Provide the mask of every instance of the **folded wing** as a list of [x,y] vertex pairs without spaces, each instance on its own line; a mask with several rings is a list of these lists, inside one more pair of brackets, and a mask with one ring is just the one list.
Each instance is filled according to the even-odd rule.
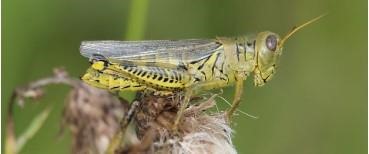
[[105,57],[110,61],[115,63],[119,63],[123,65],[128,64],[143,65],[158,66],[177,67],[183,65],[206,58],[221,47],[221,44],[217,43],[216,40],[208,40],[193,39],[189,40],[180,40],[176,41],[170,40],[137,41],[86,41],[82,42],[80,49],[81,55],[82,55],[88,58],[94,58],[94,55],[101,55]]

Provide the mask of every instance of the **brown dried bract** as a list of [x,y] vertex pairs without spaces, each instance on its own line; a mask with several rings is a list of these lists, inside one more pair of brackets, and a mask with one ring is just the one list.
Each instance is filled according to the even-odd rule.
[[123,150],[117,153],[236,153],[231,140],[232,131],[227,122],[223,113],[208,114],[207,110],[215,105],[214,96],[205,100],[197,101],[199,103],[190,104],[188,108],[184,111],[184,116],[180,124],[178,132],[173,132],[172,128],[179,106],[179,96],[166,97],[160,96],[147,95],[141,99],[141,103],[135,115],[135,120],[138,136],[141,141],[140,143],[128,146]]
[[121,100],[104,90],[98,89],[82,84],[78,88],[74,88],[69,94],[66,101],[66,105],[64,109],[64,123],[68,125],[72,134],[73,140],[72,153],[78,154],[83,153],[104,153],[108,146],[110,141],[119,129],[120,127],[119,122],[128,108],[128,102]]

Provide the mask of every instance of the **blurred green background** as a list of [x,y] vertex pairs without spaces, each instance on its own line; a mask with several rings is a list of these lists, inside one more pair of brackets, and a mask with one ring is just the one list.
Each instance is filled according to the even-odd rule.
[[[146,40],[160,39],[213,38],[217,36],[235,36],[269,30],[283,35],[293,27],[324,13],[328,13],[327,16],[294,35],[286,44],[277,74],[268,84],[261,88],[253,87],[251,80],[247,80],[244,98],[240,110],[259,117],[255,120],[242,114],[236,118],[235,125],[234,143],[239,153],[283,154],[288,153],[311,154],[367,153],[367,40],[367,0],[304,0],[300,1],[286,0],[237,0],[222,1],[218,0],[201,1],[197,0],[161,0],[149,1],[146,9],[140,10],[131,6],[132,1],[106,0],[2,0],[2,103],[2,145],[4,145],[5,112],[12,88],[51,74],[53,68],[63,66],[72,76],[79,77],[89,65],[86,59],[79,55],[79,46],[82,40],[126,40],[127,36],[131,40],[141,38]],[[47,90],[47,95],[38,103],[26,104],[25,108],[17,107],[15,111],[16,133],[20,133],[29,123],[32,117],[50,104],[54,110],[40,131],[24,148],[21,153],[25,154],[56,153],[68,153],[70,144],[68,133],[62,137],[58,136],[62,108],[68,88],[64,86],[50,86]],[[136,26],[134,20],[129,21],[131,9],[135,12],[134,18],[140,18],[140,14],[147,14],[142,20],[142,28]],[[229,100],[232,98],[233,88],[226,88],[224,96]],[[133,28],[127,28],[131,22]]]

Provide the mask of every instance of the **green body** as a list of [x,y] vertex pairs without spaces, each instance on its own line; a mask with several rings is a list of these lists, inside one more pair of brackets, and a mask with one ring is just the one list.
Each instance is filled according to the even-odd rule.
[[[126,64],[122,63],[113,58],[107,59],[93,60],[93,63],[86,73],[81,79],[94,86],[111,90],[112,91],[120,91],[129,90],[133,91],[144,90],[150,90],[163,95],[172,93],[176,91],[181,91],[196,85],[207,85],[200,88],[205,89],[209,89],[220,88],[234,83],[239,75],[244,79],[254,72],[255,76],[255,85],[261,86],[272,76],[268,72],[274,73],[275,62],[267,69],[263,71],[264,65],[269,65],[263,61],[265,59],[257,60],[257,58],[265,57],[264,51],[265,37],[276,34],[268,32],[264,32],[259,34],[256,38],[241,37],[235,38],[218,38],[214,41],[218,46],[200,59],[186,59],[185,53],[179,54],[181,61],[174,61],[171,59],[165,59],[158,57],[158,61],[148,64],[139,60]],[[274,57],[280,55],[274,51],[275,56],[267,57],[272,59],[265,62],[274,61]],[[263,78],[263,74],[268,77]],[[175,67],[171,64],[177,64]],[[262,41],[261,45],[258,41]],[[262,49],[259,51],[254,49]],[[256,62],[260,62],[259,66]]]

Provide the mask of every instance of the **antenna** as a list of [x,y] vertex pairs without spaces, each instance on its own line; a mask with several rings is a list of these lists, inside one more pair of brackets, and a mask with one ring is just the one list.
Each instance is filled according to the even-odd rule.
[[292,30],[285,35],[281,40],[282,41],[280,41],[278,46],[281,47],[282,47],[286,40],[290,37],[295,33],[301,29],[314,22],[325,16],[327,14],[323,14],[319,16],[313,19],[312,19],[301,25],[296,27],[296,26],[292,28]]

